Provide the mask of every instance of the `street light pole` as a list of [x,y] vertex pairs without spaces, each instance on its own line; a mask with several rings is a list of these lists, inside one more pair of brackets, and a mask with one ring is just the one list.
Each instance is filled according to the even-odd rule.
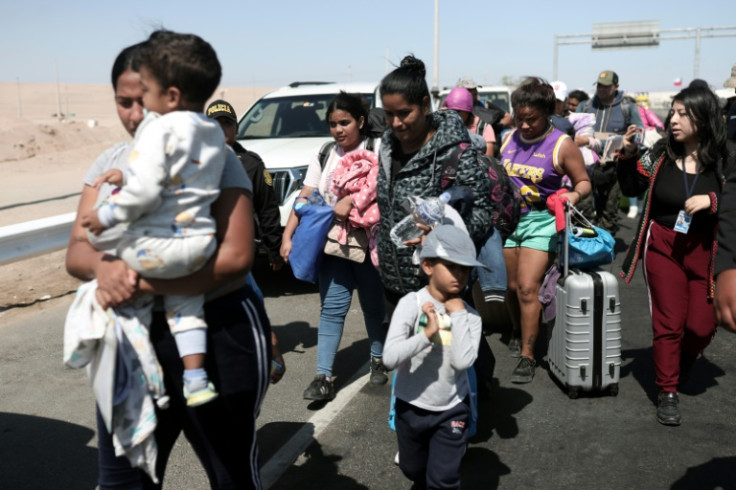
[[439,0],[435,0],[434,5],[434,55],[433,78],[433,86],[432,91],[438,94],[439,90]]
[[552,80],[558,80],[558,36],[556,33],[554,36],[554,42],[553,65],[553,73]]

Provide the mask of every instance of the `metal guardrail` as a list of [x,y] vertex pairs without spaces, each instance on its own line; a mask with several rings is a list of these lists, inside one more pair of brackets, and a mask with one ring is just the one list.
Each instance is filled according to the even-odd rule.
[[76,212],[64,214],[12,225],[0,227],[0,265],[40,255],[64,248],[67,246],[72,226],[76,216]]

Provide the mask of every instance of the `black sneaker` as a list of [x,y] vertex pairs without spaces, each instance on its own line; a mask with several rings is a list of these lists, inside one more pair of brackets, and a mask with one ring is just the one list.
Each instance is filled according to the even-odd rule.
[[383,364],[381,358],[372,357],[370,364],[370,385],[381,385],[386,384],[388,380],[387,369]]
[[513,335],[508,342],[509,356],[516,358],[520,357],[521,349],[521,339]]
[[675,392],[660,392],[658,396],[658,404],[656,414],[658,422],[664,425],[673,426],[679,426],[681,423],[681,417],[679,409],[679,395]]
[[327,379],[324,374],[318,374],[303,393],[303,399],[320,401],[327,400],[331,400],[335,398],[335,391],[333,382]]
[[512,383],[521,384],[528,383],[533,380],[535,370],[536,362],[535,360],[525,356],[521,356],[518,364],[512,373],[511,380]]

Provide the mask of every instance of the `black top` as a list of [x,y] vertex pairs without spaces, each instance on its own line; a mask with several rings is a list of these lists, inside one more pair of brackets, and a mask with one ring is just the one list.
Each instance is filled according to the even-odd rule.
[[575,131],[573,126],[571,122],[565,117],[555,114],[550,116],[551,123],[554,127],[564,133],[569,135],[574,140],[575,135]]
[[727,115],[726,125],[728,138],[733,141],[736,141],[736,101],[731,103],[729,111]]
[[397,173],[418,153],[418,150],[412,153],[404,154],[401,150],[400,145],[397,144],[392,153],[391,180],[393,182]]
[[[684,209],[684,204],[687,199],[682,170],[673,163],[665,162],[660,170],[657,180],[654,185],[651,212],[651,218],[662,226],[673,229],[680,211]],[[709,207],[694,214],[688,233],[701,233],[712,234],[717,222],[717,216],[710,214],[710,207]],[[695,184],[693,195],[707,194],[712,191],[718,195],[720,191],[715,170],[712,166],[700,173]],[[687,174],[688,187],[692,187],[696,174]]]
[[280,249],[283,229],[280,224],[280,215],[278,199],[273,188],[272,178],[266,169],[264,163],[258,154],[247,150],[236,141],[232,148],[240,160],[253,185],[253,208],[256,221],[256,229],[263,244],[268,251],[269,261],[273,262],[278,260],[280,256]]

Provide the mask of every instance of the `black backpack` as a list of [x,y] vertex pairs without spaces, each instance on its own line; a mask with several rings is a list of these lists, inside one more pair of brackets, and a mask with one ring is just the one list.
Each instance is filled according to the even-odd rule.
[[475,133],[482,136],[485,129],[489,124],[492,128],[496,138],[496,143],[494,146],[494,157],[498,157],[500,153],[500,144],[502,132],[505,128],[501,123],[506,111],[499,107],[491,103],[487,103],[487,107],[479,106],[474,106],[473,114],[480,119],[476,128]]
[[453,151],[452,155],[443,164],[441,179],[441,188],[444,190],[454,185],[460,158],[465,151],[476,151],[479,163],[487,168],[489,177],[491,181],[491,192],[489,198],[494,204],[494,210],[492,214],[492,224],[500,233],[504,240],[513,233],[521,217],[521,209],[522,199],[519,189],[510,179],[504,168],[496,158],[485,155],[468,143],[464,142],[459,144]]

